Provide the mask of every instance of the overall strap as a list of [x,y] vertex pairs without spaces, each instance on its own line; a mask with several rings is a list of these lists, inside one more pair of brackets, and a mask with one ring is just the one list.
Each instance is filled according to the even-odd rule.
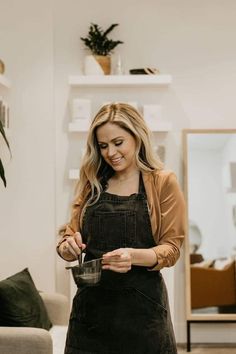
[[143,195],[146,196],[146,193],[144,184],[142,176],[142,174],[140,171],[139,180],[139,188],[138,193]]

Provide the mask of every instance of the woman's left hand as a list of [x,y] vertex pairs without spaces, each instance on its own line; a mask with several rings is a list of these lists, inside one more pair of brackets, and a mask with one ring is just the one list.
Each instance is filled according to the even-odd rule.
[[103,256],[102,263],[102,269],[109,270],[120,273],[124,273],[128,272],[131,268],[132,264],[131,249],[127,248],[120,248],[107,253],[106,252]]

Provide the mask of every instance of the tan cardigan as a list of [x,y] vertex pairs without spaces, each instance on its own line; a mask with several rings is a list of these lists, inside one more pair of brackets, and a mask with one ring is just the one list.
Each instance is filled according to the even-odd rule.
[[[178,184],[175,174],[171,171],[161,170],[162,171],[151,172],[147,173],[143,171],[142,175],[147,197],[153,236],[157,246],[152,247],[156,254],[158,263],[152,270],[159,270],[164,267],[169,267],[174,265],[178,259],[180,254],[180,248],[183,242],[186,230],[186,219],[185,204],[182,192]],[[77,198],[72,207],[72,215],[70,223],[63,228],[63,234],[61,239],[58,244],[57,249],[58,250],[60,244],[69,236],[73,236],[76,231],[79,231],[79,220],[84,198]]]

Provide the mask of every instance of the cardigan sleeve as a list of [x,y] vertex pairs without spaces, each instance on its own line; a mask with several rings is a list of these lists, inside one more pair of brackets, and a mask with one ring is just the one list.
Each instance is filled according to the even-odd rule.
[[163,186],[161,186],[159,199],[160,201],[160,212],[161,214],[159,240],[157,245],[152,249],[155,251],[157,258],[157,264],[150,270],[159,270],[164,267],[170,267],[174,265],[178,259],[180,255],[180,248],[183,242],[186,231],[186,214],[184,197],[182,192],[177,181],[175,174],[172,171],[167,177],[163,183]]
[[62,258],[59,252],[59,248],[62,243],[70,236],[72,236],[76,233],[75,232],[79,231],[79,221],[81,210],[81,208],[82,202],[80,198],[79,200],[75,201],[72,206],[71,218],[70,222],[66,224],[61,226],[59,230],[59,234],[60,238],[57,244],[56,250],[57,250],[58,255]]

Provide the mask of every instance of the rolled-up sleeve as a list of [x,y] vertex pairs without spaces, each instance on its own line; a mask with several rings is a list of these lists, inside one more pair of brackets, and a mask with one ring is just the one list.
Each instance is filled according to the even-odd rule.
[[183,242],[186,232],[186,210],[184,198],[183,194],[177,181],[176,177],[174,173],[170,173],[167,177],[161,189],[160,197],[160,205],[161,221],[159,236],[159,240],[157,245],[152,249],[155,251],[157,258],[157,264],[150,270],[159,270],[164,267],[170,267],[174,265],[178,259],[180,255],[180,248]]
[[74,235],[76,233],[75,232],[79,231],[79,219],[81,211],[81,202],[80,200],[73,203],[72,207],[71,218],[70,222],[66,224],[61,226],[58,233],[60,238],[59,239],[56,249],[59,256],[62,258],[59,252],[59,248],[62,243],[69,237]]

